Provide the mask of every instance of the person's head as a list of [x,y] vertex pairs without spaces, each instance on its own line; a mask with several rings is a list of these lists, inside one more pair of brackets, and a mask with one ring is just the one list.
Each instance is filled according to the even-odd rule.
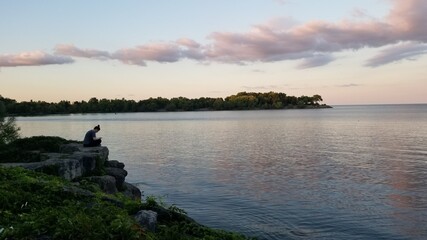
[[94,127],[94,129],[96,132],[100,131],[100,125],[98,125]]

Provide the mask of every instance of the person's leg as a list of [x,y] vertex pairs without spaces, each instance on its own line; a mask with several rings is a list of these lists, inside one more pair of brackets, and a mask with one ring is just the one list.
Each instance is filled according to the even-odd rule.
[[101,144],[101,139],[97,139],[99,140],[94,140],[93,142],[93,146],[100,146]]
[[101,139],[97,139],[99,140],[94,140],[89,143],[91,144],[84,144],[84,147],[93,147],[100,146],[101,142]]

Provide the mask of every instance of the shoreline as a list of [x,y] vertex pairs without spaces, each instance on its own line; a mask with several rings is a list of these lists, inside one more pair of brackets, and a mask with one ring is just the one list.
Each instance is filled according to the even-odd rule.
[[[126,172],[124,163],[108,159],[109,151],[106,146],[84,148],[80,142],[72,142],[56,137],[48,137],[40,136],[20,140],[20,146],[25,142],[30,144],[31,151],[20,149],[21,158],[14,161],[4,161],[4,150],[0,149],[0,180],[0,198],[10,196],[0,211],[11,212],[4,219],[0,219],[0,239],[27,237],[49,239],[71,236],[76,239],[92,239],[93,234],[100,234],[105,237],[100,239],[193,239],[231,239],[236,240],[253,239],[240,234],[211,228],[198,223],[186,214],[185,210],[174,205],[168,206],[162,202],[160,198],[150,195],[143,199],[143,191],[132,184],[125,182]],[[34,150],[34,146],[54,145],[59,142],[56,147],[47,152],[40,150]],[[122,222],[119,231],[110,225],[118,221]],[[49,225],[45,225],[46,217],[56,220]],[[89,227],[95,232],[88,233],[83,230]],[[60,225],[62,221],[70,222],[67,226]],[[26,223],[34,219],[30,226]],[[88,222],[82,219],[93,219]],[[102,219],[97,218],[102,215]]]
[[137,111],[115,112],[85,112],[63,113],[58,113],[36,114],[28,114],[24,115],[20,114],[12,114],[8,117],[29,117],[52,116],[65,116],[72,115],[77,114],[75,115],[96,114],[110,114],[133,113],[172,113],[177,112],[175,113],[192,112],[220,112],[243,111],[270,111],[293,110],[309,110],[326,109],[330,109],[334,106],[326,105],[318,105],[320,106],[306,105],[308,106],[300,107],[294,106],[277,109],[264,109],[260,108],[248,109],[230,109],[228,110],[224,109],[220,110],[210,109],[183,110],[168,111],[164,109],[155,111]]

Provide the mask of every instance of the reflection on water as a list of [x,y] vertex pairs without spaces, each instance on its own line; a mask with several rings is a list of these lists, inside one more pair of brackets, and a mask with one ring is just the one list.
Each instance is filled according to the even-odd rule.
[[56,135],[72,139],[82,139],[84,133],[97,124],[101,124],[104,143],[110,150],[110,158],[125,162],[129,173],[128,180],[139,185],[146,195],[167,195],[165,200],[186,209],[190,216],[202,223],[214,227],[237,231],[264,239],[425,239],[427,235],[427,120],[427,105],[398,105],[394,106],[338,106],[332,109],[311,110],[205,112],[165,113],[101,114],[17,118],[24,136],[41,135]]

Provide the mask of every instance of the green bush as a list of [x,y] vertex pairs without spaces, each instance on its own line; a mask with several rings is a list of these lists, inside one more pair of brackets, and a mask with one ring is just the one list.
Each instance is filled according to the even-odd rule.
[[98,197],[83,197],[64,191],[63,187],[72,184],[67,181],[59,178],[18,168],[6,168],[0,167],[0,229],[3,229],[0,239],[35,239],[44,236],[49,236],[55,239],[144,239],[135,224],[133,218],[129,216],[127,211],[102,200]]
[[59,152],[61,145],[67,143],[72,142],[70,141],[59,137],[45,136],[33,136],[35,137],[23,138],[17,139],[7,144],[0,145],[0,162],[37,162],[43,160],[40,153],[45,152]]
[[17,139],[9,144],[9,147],[16,148],[18,148],[24,151],[31,151],[38,150],[44,152],[59,152],[60,148],[60,146],[64,144],[69,142],[69,141],[60,137],[48,136],[35,136],[33,137]]
[[107,196],[124,203],[124,209],[103,200],[106,194],[99,191],[99,187],[95,187],[83,180],[80,184],[81,188],[94,190],[94,196],[85,197],[68,191],[64,191],[64,187],[71,187],[72,183],[60,178],[19,168],[5,168],[0,166],[0,239],[40,239],[44,238],[53,239],[136,239],[159,240],[169,239],[210,240],[218,239],[231,240],[242,240],[247,238],[238,234],[208,228],[197,223],[182,215],[183,211],[173,205],[168,209],[163,209],[170,218],[166,220],[158,219],[158,232],[148,232],[137,225],[132,215],[138,211],[147,207],[159,208],[164,203],[157,203],[156,198],[151,196],[143,203],[137,202],[125,197],[121,194]]

